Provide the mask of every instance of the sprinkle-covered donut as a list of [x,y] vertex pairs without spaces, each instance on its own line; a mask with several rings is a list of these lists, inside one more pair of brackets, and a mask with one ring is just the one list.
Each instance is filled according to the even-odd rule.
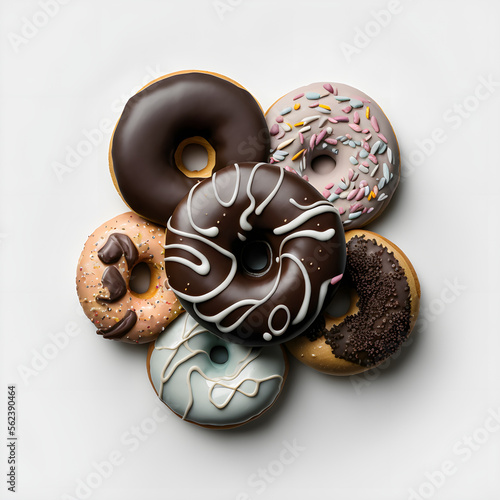
[[[166,285],[166,277],[164,265],[164,251],[165,229],[145,220],[131,211],[109,220],[92,233],[85,244],[78,263],[76,283],[79,299],[85,313],[97,328],[97,333],[107,339],[138,344],[154,341],[167,324],[183,310],[173,292]],[[137,293],[132,290],[130,284],[133,268],[144,262],[149,268],[150,280],[148,289],[142,293]]]
[[[114,131],[110,146],[109,160],[111,172],[115,186],[128,206],[146,219],[165,225],[178,203],[193,186],[201,179],[210,177],[212,173],[235,161],[266,161],[269,149],[269,133],[264,116],[259,104],[248,91],[238,84],[224,76],[205,72],[178,72],[160,78],[150,83],[128,101]],[[200,170],[192,171],[183,162],[184,148],[195,143],[205,149],[207,158],[206,166]]]
[[315,83],[293,91],[276,101],[266,113],[266,117],[271,136],[271,153],[270,162],[285,165],[307,179],[327,199],[338,208],[347,230],[363,227],[381,214],[391,199],[400,179],[400,155],[396,137],[389,121],[377,103],[361,91],[347,85],[335,83]]
[[240,163],[229,166],[192,188],[188,195],[180,202],[168,224],[165,258],[169,283],[186,310],[204,327],[227,341],[255,346],[281,343],[299,334],[313,322],[341,279],[345,264],[345,243],[343,229],[337,209],[320,195],[309,183],[282,168],[263,163]]
[[359,230],[346,232],[347,248],[347,265],[340,292],[347,292],[350,304],[346,313],[335,318],[329,306],[313,327],[302,336],[287,343],[287,347],[297,359],[321,372],[336,375],[352,375],[377,366],[396,352],[411,333],[418,315],[420,295],[419,281],[411,263],[402,251],[391,242],[377,234],[366,231]]
[[247,347],[227,342],[210,333],[193,319],[189,314],[185,313],[176,321],[170,324],[148,350],[147,367],[150,380],[158,396],[170,409],[184,420],[206,427],[221,429],[235,427],[253,420],[267,410],[275,401],[282,390],[288,369],[288,362],[281,346],[273,346],[266,348]]

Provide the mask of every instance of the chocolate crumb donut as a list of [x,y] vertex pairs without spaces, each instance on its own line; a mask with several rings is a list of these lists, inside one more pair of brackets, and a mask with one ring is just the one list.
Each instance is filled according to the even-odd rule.
[[[240,85],[224,76],[213,73],[190,71],[170,74],[151,82],[128,101],[114,131],[111,141],[109,156],[110,170],[115,186],[127,205],[138,214],[157,223],[165,225],[178,203],[193,186],[216,171],[235,161],[265,161],[270,147],[269,133],[264,116],[259,104],[250,93]],[[206,150],[207,164],[200,170],[190,171],[182,161],[184,148],[194,143]]]
[[292,354],[299,360],[321,372],[336,375],[349,375],[359,373],[378,365],[395,353],[410,334],[416,321],[419,307],[420,288],[417,276],[413,267],[401,250],[388,240],[372,232],[358,230],[346,232],[347,250],[347,259],[346,270],[341,287],[350,293],[350,307],[346,314],[335,318],[328,313],[329,307],[313,326],[302,336],[286,344]]
[[331,296],[344,271],[346,250],[343,229],[337,209],[306,181],[282,168],[263,163],[240,163],[226,168],[194,187],[177,207],[168,225],[165,252],[166,267],[169,284],[185,309],[205,328],[227,341],[253,346],[279,344],[303,332],[319,314]]

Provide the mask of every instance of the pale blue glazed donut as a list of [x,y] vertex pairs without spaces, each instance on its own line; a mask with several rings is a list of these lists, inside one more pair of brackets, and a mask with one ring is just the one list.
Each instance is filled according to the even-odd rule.
[[259,416],[273,404],[281,391],[286,377],[288,365],[285,353],[280,346],[271,346],[263,348],[254,348],[227,342],[209,332],[195,321],[187,312],[169,324],[150,348],[148,355],[148,371],[151,382],[158,396],[170,409],[184,420],[206,427],[226,428],[239,426]]

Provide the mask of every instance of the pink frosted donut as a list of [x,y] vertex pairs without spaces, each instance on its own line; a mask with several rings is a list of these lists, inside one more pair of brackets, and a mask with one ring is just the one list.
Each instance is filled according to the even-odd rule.
[[396,137],[389,121],[377,103],[361,91],[344,84],[319,82],[299,88],[287,94],[274,103],[265,115],[271,135],[271,152],[270,163],[278,163],[306,178],[321,194],[338,208],[344,225],[351,229],[363,227],[377,217],[386,208],[400,180],[400,155]]
[[[85,244],[78,263],[76,283],[80,302],[86,315],[97,327],[97,333],[108,339],[137,344],[154,341],[164,329],[183,309],[174,294],[166,285],[166,277],[164,263],[165,228],[149,222],[132,212],[128,212],[109,220],[92,233]],[[144,293],[136,293],[129,287],[133,268],[141,263],[147,264],[150,272],[149,288]]]

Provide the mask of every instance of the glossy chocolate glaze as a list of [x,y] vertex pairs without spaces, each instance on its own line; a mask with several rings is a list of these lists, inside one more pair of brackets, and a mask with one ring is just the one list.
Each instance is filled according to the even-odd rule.
[[216,161],[214,172],[236,161],[265,161],[270,147],[269,134],[265,118],[258,104],[249,92],[226,80],[211,74],[191,72],[167,77],[152,84],[131,98],[126,105],[115,130],[111,147],[112,167],[121,194],[126,202],[135,212],[152,221],[165,225],[179,202],[199,179],[186,177],[176,166],[174,156],[177,146],[185,139],[196,136],[204,137],[216,151]]
[[[330,281],[343,273],[345,264],[345,242],[343,229],[337,210],[320,195],[312,186],[297,175],[267,164],[239,163],[239,167],[229,166],[198,185],[177,207],[167,229],[165,257],[169,283],[184,307],[203,326],[225,340],[253,346],[276,344],[289,340],[304,331],[315,319],[334,291]],[[241,256],[246,245],[253,241],[265,241],[272,253],[267,272],[251,274],[243,268]],[[287,328],[287,313],[290,321]]]
[[378,364],[396,352],[407,338],[410,332],[411,304],[410,288],[403,268],[395,257],[386,247],[374,240],[356,236],[347,242],[347,261],[345,279],[348,285],[354,287],[359,297],[358,305],[359,311],[356,315],[348,316],[342,322],[324,333],[326,343],[330,345],[335,356],[369,368]]
[[101,261],[106,264],[111,264],[116,262],[120,259],[122,255],[126,258],[127,266],[130,271],[138,258],[138,252],[136,247],[130,237],[124,234],[116,233],[112,233],[109,237],[105,244],[98,252],[98,256]]
[[107,288],[109,292],[109,297],[99,296],[95,297],[97,301],[106,302],[113,302],[119,299],[124,296],[127,292],[127,286],[125,281],[122,275],[118,269],[114,266],[110,266],[105,269],[102,276],[102,281],[103,287]]
[[134,311],[128,310],[124,317],[117,323],[111,327],[107,328],[99,329],[98,328],[97,333],[102,335],[106,339],[119,340],[125,335],[133,328],[137,321],[137,316]]

